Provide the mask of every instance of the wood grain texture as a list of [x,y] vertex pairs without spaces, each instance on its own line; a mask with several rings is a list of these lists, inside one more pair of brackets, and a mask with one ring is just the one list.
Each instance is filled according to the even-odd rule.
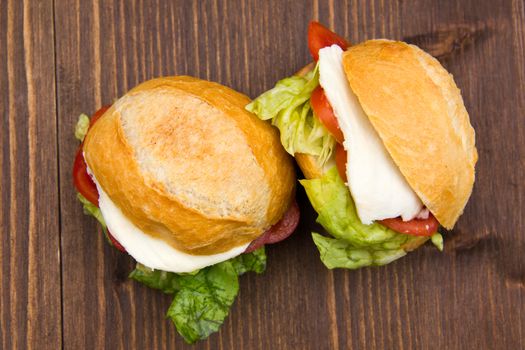
[[0,349],[52,348],[61,345],[61,313],[58,182],[55,95],[53,13],[52,1],[31,2],[27,1],[2,1],[0,8],[0,169],[1,173],[0,196],[0,242]]
[[112,101],[143,80],[163,75],[186,74],[220,82],[254,97],[309,62],[305,28],[310,18],[320,20],[354,42],[382,36],[416,43],[440,59],[455,77],[476,130],[479,159],[474,194],[456,228],[446,235],[444,254],[428,245],[386,267],[352,271],[324,269],[308,233],[315,225],[315,215],[301,190],[298,195],[302,210],[302,223],[292,239],[268,249],[268,271],[263,275],[246,275],[241,278],[240,294],[220,332],[193,347],[197,349],[404,349],[517,349],[525,347],[525,235],[525,184],[525,0],[484,1],[464,0],[259,1],[65,0],[30,2],[0,0],[0,137],[1,201],[0,348],[136,349],[189,348],[164,316],[171,298],[127,279],[133,260],[109,247],[92,219],[85,216],[75,198],[71,177],[72,160],[78,145],[72,131],[79,113],[92,111]]

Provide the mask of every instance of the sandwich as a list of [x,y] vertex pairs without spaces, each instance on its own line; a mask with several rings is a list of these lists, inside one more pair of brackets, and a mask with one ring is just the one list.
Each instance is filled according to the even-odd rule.
[[276,130],[244,109],[249,102],[247,97],[223,85],[185,76],[154,79],[140,84],[109,106],[102,108],[90,118],[82,114],[74,133],[81,142],[74,161],[73,181],[85,211],[99,221],[110,243],[116,248],[131,255],[138,263],[130,277],[149,286],[175,296],[167,314],[186,341],[192,343],[218,330],[227,315],[239,289],[238,276],[248,271],[263,272],[266,264],[264,246],[285,239],[295,230],[299,219],[299,210],[295,200],[295,172],[291,158],[282,147]]
[[279,81],[274,88],[264,93],[248,105],[247,109],[263,120],[268,120],[279,129],[281,142],[288,153],[294,156],[306,179],[300,181],[313,207],[318,214],[317,221],[326,230],[323,234],[312,232],[313,240],[326,267],[354,269],[387,264],[405,255],[430,239],[439,249],[443,250],[443,238],[438,228],[452,229],[465,207],[473,188],[477,155],[474,132],[459,90],[453,78],[437,60],[416,46],[398,41],[379,39],[353,45],[317,22],[311,22],[308,29],[308,45],[314,62],[306,66],[293,76]]

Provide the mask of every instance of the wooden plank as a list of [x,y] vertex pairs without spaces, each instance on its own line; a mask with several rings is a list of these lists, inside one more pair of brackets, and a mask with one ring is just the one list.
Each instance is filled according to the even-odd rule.
[[61,323],[58,180],[56,132],[53,13],[52,1],[32,2],[31,1],[1,1],[0,12],[0,172],[0,228],[1,247],[0,252],[0,348],[7,349],[40,348],[56,348],[61,346]]
[[187,74],[220,82],[253,96],[271,87],[279,79],[289,75],[309,61],[305,37],[308,18],[317,18],[355,42],[375,37],[402,39],[418,44],[440,58],[457,79],[477,133],[479,156],[476,186],[471,200],[456,229],[447,235],[445,254],[427,246],[384,268],[329,272],[322,266],[308,233],[315,225],[315,215],[301,190],[298,194],[303,211],[301,227],[292,239],[268,250],[269,270],[262,276],[249,275],[241,277],[241,292],[222,330],[194,348],[298,348],[302,349],[347,348],[519,348],[523,346],[525,272],[523,231],[525,139],[523,125],[525,121],[524,0],[496,2],[471,0],[459,1],[314,1],[310,2],[256,1],[115,1],[93,2],[56,0],[55,10],[59,128],[64,329],[64,348],[186,348],[172,325],[163,318],[171,299],[125,279],[132,266],[131,259],[109,248],[92,220],[83,216],[71,185],[70,171],[76,143],[71,132],[79,112],[91,112],[121,95],[139,82],[160,75]]
[[[375,37],[396,38],[414,42],[438,56],[454,76],[463,93],[466,105],[477,133],[479,157],[475,190],[464,215],[448,237],[445,255],[426,248],[399,262],[380,270],[364,270],[353,273],[343,273],[336,280],[336,289],[342,289],[349,285],[366,286],[358,298],[359,307],[350,299],[342,309],[351,311],[338,319],[338,325],[347,330],[345,347],[389,348],[393,345],[410,348],[519,348],[523,346],[524,238],[516,231],[523,227],[523,208],[524,178],[523,160],[514,150],[525,149],[524,131],[514,127],[524,124],[523,106],[524,92],[514,87],[523,85],[523,2],[433,1],[401,2],[374,1],[359,3],[351,18],[352,27],[346,30],[347,14],[337,11],[334,21],[355,42]],[[351,324],[346,320],[359,320],[357,325]]]

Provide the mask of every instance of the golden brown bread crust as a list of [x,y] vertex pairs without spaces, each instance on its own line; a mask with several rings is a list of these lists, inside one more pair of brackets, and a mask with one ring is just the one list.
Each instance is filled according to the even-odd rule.
[[[294,157],[306,178],[309,179],[319,178],[323,176],[326,168],[323,168],[318,161],[318,157],[307,154],[300,153],[296,153]],[[407,252],[413,251],[425,243],[430,237],[426,237],[421,236],[414,239],[400,247]],[[301,76],[306,74],[314,68],[313,62],[300,70],[295,74]]]
[[315,179],[323,177],[324,172],[318,161],[318,157],[307,154],[301,153],[296,153],[295,158],[304,175],[308,179]]
[[392,158],[412,188],[444,228],[451,229],[463,211],[472,191],[474,181],[477,156],[475,145],[475,133],[472,127],[459,90],[450,74],[431,56],[415,46],[400,42],[385,40],[372,40],[350,47],[344,54],[343,63],[349,84]]
[[291,204],[295,183],[295,174],[289,157],[282,148],[276,130],[243,108],[250,100],[245,96],[219,84],[188,77],[167,77],[148,81],[136,87],[116,102],[90,130],[84,142],[84,153],[87,163],[97,180],[113,201],[131,221],[146,233],[164,240],[175,248],[191,254],[215,254],[252,241],[280,219]]

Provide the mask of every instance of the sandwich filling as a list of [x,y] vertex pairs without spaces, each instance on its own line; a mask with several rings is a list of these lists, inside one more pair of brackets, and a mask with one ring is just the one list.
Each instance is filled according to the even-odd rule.
[[423,204],[415,193],[410,187],[391,158],[362,108],[355,94],[351,91],[344,72],[342,61],[343,51],[337,44],[319,50],[319,81],[332,107],[340,128],[344,136],[343,146],[347,152],[346,172],[349,188],[355,203],[360,220],[364,224],[370,224],[374,221],[401,216],[404,221],[411,220],[417,216],[423,208]]

